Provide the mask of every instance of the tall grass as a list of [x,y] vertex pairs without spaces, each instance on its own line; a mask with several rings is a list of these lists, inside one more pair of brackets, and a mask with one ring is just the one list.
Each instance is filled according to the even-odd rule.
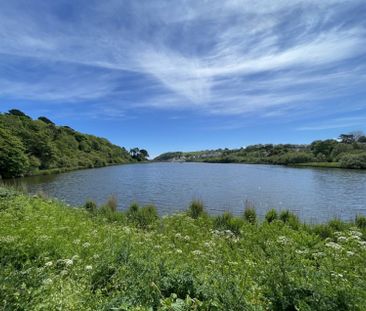
[[196,219],[206,214],[204,208],[203,202],[199,200],[193,200],[190,204],[187,211],[187,214],[194,219]]

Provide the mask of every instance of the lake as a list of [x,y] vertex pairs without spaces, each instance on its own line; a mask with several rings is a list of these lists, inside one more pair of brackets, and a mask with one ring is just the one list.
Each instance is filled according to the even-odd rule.
[[212,214],[219,214],[226,210],[238,215],[243,212],[246,201],[250,201],[256,208],[258,214],[263,217],[266,211],[271,208],[291,210],[308,222],[320,222],[336,217],[346,220],[353,219],[356,214],[366,214],[366,171],[316,168],[295,168],[267,165],[188,163],[187,163],[147,163],[143,164],[132,164],[94,169],[82,170],[56,175],[29,177],[15,180],[32,193],[42,192],[73,205],[81,205],[88,199],[94,200],[100,204],[104,202],[112,195],[116,196],[121,210],[126,209],[132,201],[142,204],[154,204],[161,215],[172,213],[186,209],[192,199],[199,199],[203,201],[207,210]]

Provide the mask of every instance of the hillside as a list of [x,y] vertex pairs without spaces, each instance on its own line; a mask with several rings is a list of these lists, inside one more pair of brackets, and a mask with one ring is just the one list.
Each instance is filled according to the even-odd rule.
[[237,163],[275,164],[288,165],[301,165],[349,168],[366,169],[366,138],[364,135],[342,134],[339,140],[330,139],[321,141],[317,140],[308,145],[283,144],[275,145],[271,144],[259,145],[254,145],[238,149],[225,149],[209,150],[193,152],[170,152],[162,154],[154,159],[156,161],[175,161],[198,162]]
[[100,167],[108,165],[125,163],[135,161],[126,149],[112,144],[106,139],[80,133],[67,126],[57,126],[50,120],[45,117],[41,117],[37,120],[33,120],[20,111],[14,109],[4,114],[0,114],[0,176],[5,178],[36,174],[42,172],[56,172],[79,168],[87,168]]

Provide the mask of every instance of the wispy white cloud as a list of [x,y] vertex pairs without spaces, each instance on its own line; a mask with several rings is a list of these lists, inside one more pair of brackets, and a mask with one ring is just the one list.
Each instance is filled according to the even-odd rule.
[[322,122],[319,124],[315,124],[307,126],[305,126],[297,128],[297,130],[302,131],[315,131],[332,129],[351,128],[364,125],[366,121],[366,116],[362,116],[358,117],[354,117],[336,118],[332,120],[330,120],[326,122]]
[[[34,6],[27,6],[28,10],[18,10],[25,1],[16,0],[0,6],[0,55],[11,55],[22,59],[26,58],[53,66],[54,70],[43,79],[21,80],[3,75],[0,79],[0,95],[42,100],[70,102],[107,99],[111,101],[130,105],[169,109],[193,109],[215,114],[231,114],[258,113],[269,116],[285,111],[298,110],[338,96],[343,96],[366,82],[366,67],[362,62],[350,61],[365,56],[366,36],[365,24],[361,18],[347,17],[347,10],[354,12],[362,0],[326,0],[322,1],[308,0],[251,1],[247,0],[211,1],[187,1],[176,3],[168,1],[91,1],[88,6],[75,6],[69,11],[75,14],[65,18],[59,16],[57,5],[52,2],[34,1]],[[139,97],[134,104],[122,93],[126,72],[132,72],[146,78],[149,84],[136,86],[133,90],[138,95],[145,92],[150,96]],[[92,71],[80,70],[80,66],[97,68],[108,73],[94,75]],[[74,71],[65,73],[62,63],[75,67]],[[124,110],[120,103],[115,109]]]

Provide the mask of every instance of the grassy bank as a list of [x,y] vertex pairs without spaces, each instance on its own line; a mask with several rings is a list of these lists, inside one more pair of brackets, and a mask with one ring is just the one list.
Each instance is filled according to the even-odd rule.
[[339,162],[309,162],[307,163],[299,163],[291,165],[289,166],[298,167],[312,167],[329,168],[343,168]]
[[247,208],[242,218],[235,218],[227,213],[217,217],[206,216],[199,202],[195,202],[187,213],[158,218],[154,208],[150,206],[143,208],[133,205],[124,213],[116,212],[116,201],[112,198],[104,206],[97,208],[93,202],[88,202],[84,208],[70,208],[59,202],[39,197],[30,197],[0,188],[0,310],[281,310],[366,310],[366,219],[359,216],[356,223],[343,223],[336,220],[324,225],[303,225],[292,213],[269,211],[264,222],[258,222],[253,209]]

